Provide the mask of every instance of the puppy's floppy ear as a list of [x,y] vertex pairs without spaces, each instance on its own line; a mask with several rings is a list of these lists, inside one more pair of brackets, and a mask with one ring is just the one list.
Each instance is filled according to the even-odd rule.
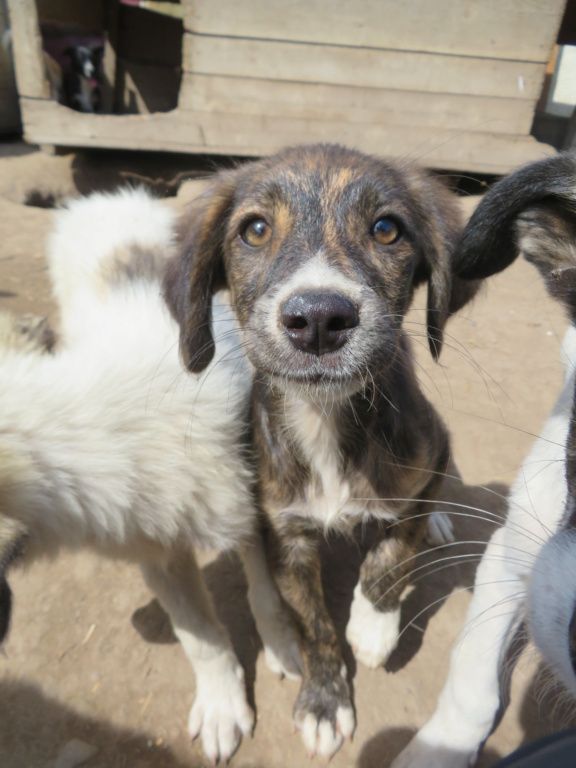
[[439,179],[425,175],[419,179],[417,190],[421,214],[419,222],[419,237],[423,261],[415,276],[415,285],[428,280],[427,321],[427,331],[430,350],[434,359],[438,360],[442,348],[444,328],[449,317],[472,299],[478,290],[480,283],[474,280],[468,281],[454,276],[452,262],[454,250],[462,230],[462,219],[455,195],[449,191]]
[[479,204],[465,229],[455,255],[454,266],[457,275],[466,279],[485,278],[502,270],[511,264],[519,254],[515,221],[524,210],[536,203],[556,201],[568,210],[573,210],[576,200],[576,154],[569,153],[549,158],[526,166],[502,180],[492,187]]
[[226,281],[223,260],[223,239],[226,222],[233,202],[236,185],[236,171],[225,171],[219,173],[208,189],[193,202],[181,221],[176,255],[168,262],[163,283],[163,294],[172,314],[180,326],[180,350],[185,365],[191,372],[198,373],[205,369],[213,358],[215,346],[211,326],[212,315],[211,311],[212,297],[217,290],[226,287]]

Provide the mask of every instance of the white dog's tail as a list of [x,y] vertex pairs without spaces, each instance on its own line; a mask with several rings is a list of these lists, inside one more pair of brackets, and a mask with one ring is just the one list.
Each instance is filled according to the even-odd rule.
[[[98,193],[72,201],[63,209],[56,213],[54,228],[48,239],[48,258],[54,296],[60,307],[62,331],[65,341],[75,333],[74,323],[79,316],[75,309],[91,306],[94,301],[101,302],[106,299],[110,289],[118,279],[121,269],[130,278],[130,260],[140,252],[147,255],[146,263],[152,272],[151,254],[155,255],[157,263],[161,263],[169,254],[173,236],[176,214],[173,210],[141,189],[124,189],[112,194]],[[157,279],[157,273],[148,275]]]

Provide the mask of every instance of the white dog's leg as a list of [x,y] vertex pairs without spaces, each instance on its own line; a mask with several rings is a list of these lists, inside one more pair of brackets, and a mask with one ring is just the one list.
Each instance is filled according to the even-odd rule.
[[294,679],[300,678],[303,671],[303,663],[299,648],[297,632],[283,603],[267,563],[261,539],[258,537],[240,553],[248,582],[248,599],[265,652],[266,663],[273,672]]
[[524,599],[524,581],[513,564],[523,555],[514,549],[507,553],[506,528],[500,528],[493,534],[477,571],[473,598],[470,605],[465,626],[452,653],[450,670],[435,713],[393,763],[392,768],[467,768],[474,763],[479,749],[491,731],[500,702],[500,666],[512,625],[518,620],[519,609]]
[[196,677],[196,695],[189,719],[189,729],[192,739],[201,734],[205,754],[215,763],[219,760],[227,761],[238,747],[242,734],[250,734],[254,721],[254,715],[246,700],[243,670],[231,646],[226,632],[218,620],[195,559],[192,553],[179,551],[163,566],[155,564],[143,566],[145,579],[169,614],[176,634],[194,669]]

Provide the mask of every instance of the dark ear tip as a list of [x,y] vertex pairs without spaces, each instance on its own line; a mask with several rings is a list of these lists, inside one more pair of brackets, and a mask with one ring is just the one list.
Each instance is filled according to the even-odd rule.
[[183,340],[181,344],[181,352],[184,365],[189,372],[196,374],[202,373],[210,364],[214,356],[215,350],[215,345],[213,339],[204,337],[200,346],[198,346],[199,336],[194,336],[192,341]]
[[438,362],[441,352],[443,344],[443,335],[441,331],[437,330],[433,332],[429,332],[428,339],[429,343],[429,347],[432,357],[436,363]]
[[209,365],[210,361],[201,361],[197,362],[191,361],[185,362],[185,366],[189,373],[195,374],[199,374],[203,372]]

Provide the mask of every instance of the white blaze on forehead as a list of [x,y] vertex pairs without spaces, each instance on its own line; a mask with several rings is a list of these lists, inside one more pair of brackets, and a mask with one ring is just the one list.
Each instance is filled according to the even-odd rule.
[[323,252],[319,251],[285,280],[281,281],[276,291],[272,290],[259,298],[254,306],[259,319],[259,328],[260,332],[264,331],[268,338],[278,341],[282,338],[280,317],[282,304],[290,298],[301,293],[325,291],[339,293],[360,307],[362,296],[362,286],[344,275],[341,271],[329,263]]
[[320,251],[294,272],[292,276],[283,284],[275,295],[276,304],[280,305],[290,297],[302,292],[319,291],[329,291],[339,293],[354,302],[358,302],[361,295],[361,285],[347,277],[333,265],[330,264],[324,254]]

